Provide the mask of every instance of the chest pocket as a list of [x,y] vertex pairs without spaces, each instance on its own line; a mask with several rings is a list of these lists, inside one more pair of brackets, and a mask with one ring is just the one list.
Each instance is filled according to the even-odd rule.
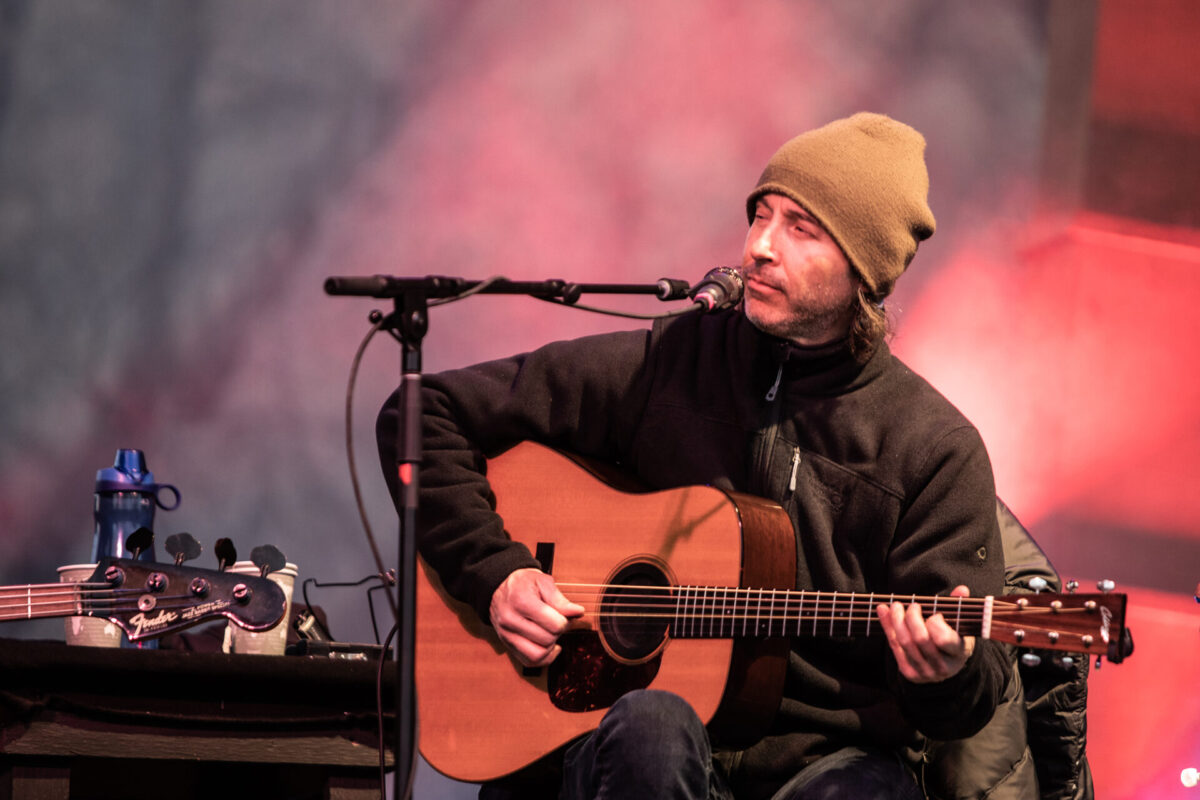
[[800,584],[823,590],[844,591],[882,590],[886,577],[885,565],[899,508],[899,498],[849,469],[781,438],[775,448],[771,484],[777,498],[788,511],[796,528],[801,556],[798,566]]

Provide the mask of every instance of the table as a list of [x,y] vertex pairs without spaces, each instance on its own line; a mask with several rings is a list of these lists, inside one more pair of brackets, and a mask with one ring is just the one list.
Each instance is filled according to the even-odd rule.
[[[354,800],[379,797],[379,719],[376,712],[377,662],[324,657],[240,655],[163,650],[113,649],[68,646],[61,642],[0,639],[0,797],[21,800],[181,799],[228,800],[239,797]],[[386,743],[393,743],[395,668],[387,661],[382,685]],[[386,764],[392,763],[390,750],[385,750]]]

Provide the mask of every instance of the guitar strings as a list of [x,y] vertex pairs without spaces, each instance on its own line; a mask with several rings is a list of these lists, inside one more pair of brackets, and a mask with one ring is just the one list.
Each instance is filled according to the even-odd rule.
[[[987,597],[965,597],[961,598],[944,595],[932,596],[874,592],[847,592],[815,590],[781,589],[742,587],[720,587],[693,585],[617,584],[573,582],[558,582],[557,587],[588,590],[576,594],[600,594],[609,590],[637,590],[645,592],[644,596],[655,596],[668,595],[681,591],[695,591],[725,594],[759,594],[768,598],[772,592],[778,598],[818,597],[823,598],[864,600],[871,596],[915,602],[951,601],[984,605],[987,601]],[[993,598],[993,603],[998,604],[1006,602],[1010,605],[1014,603]]]
[[[650,606],[681,610],[688,616],[695,614],[694,609],[714,610],[713,617],[720,618],[729,614],[715,611],[717,605],[727,607],[730,603],[747,614],[779,608],[784,618],[792,619],[797,608],[802,614],[805,606],[812,606],[818,614],[823,608],[843,620],[848,617],[841,612],[873,614],[875,606],[895,601],[918,602],[939,613],[956,615],[969,619],[980,619],[986,612],[987,598],[827,592],[822,591],[708,587],[570,583],[558,584],[567,596],[586,602],[590,599],[594,603],[612,589],[612,596],[602,601],[605,609],[643,609]],[[1019,608],[1017,604],[992,598],[992,612]]]
[[[931,596],[721,587],[577,583],[563,582],[558,585],[566,596],[582,603],[602,604],[596,616],[602,620],[618,620],[627,628],[660,630],[667,624],[675,635],[710,635],[731,630],[761,634],[764,627],[768,636],[778,624],[781,636],[790,629],[798,633],[870,633],[871,626],[878,623],[875,607],[896,601],[920,603],[965,633],[979,630],[989,613],[987,597]],[[1055,608],[992,598],[991,603],[992,626],[995,631],[1017,623],[1005,616],[1017,612],[1020,616],[1019,624],[1031,634],[1060,630],[1070,616],[1091,615],[1095,610],[1083,607]],[[1052,616],[1055,625],[1045,627],[1049,621]]]
[[[42,589],[37,595],[25,594],[24,586],[19,592],[0,593],[0,620],[29,618],[32,610],[40,611],[49,607],[61,609],[68,607],[74,608],[76,598],[85,601],[90,607],[98,599],[100,605],[90,610],[118,613],[140,610],[136,599],[147,593],[142,588],[112,589],[106,584],[56,584],[31,584],[28,589]],[[168,595],[152,595],[156,602],[150,612],[161,610],[173,610],[196,606],[195,598],[189,594],[172,594]],[[63,616],[83,616],[87,615],[63,614]],[[78,596],[75,590],[79,586]]]

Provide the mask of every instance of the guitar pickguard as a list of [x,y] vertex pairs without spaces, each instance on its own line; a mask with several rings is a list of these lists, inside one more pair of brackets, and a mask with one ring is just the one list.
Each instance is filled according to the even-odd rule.
[[661,660],[661,652],[645,662],[636,664],[623,664],[613,659],[605,649],[598,635],[591,631],[573,631],[563,635],[559,641],[563,649],[559,657],[550,665],[548,673],[548,692],[552,704],[564,712],[581,712],[608,708],[627,692],[648,687],[658,673]]

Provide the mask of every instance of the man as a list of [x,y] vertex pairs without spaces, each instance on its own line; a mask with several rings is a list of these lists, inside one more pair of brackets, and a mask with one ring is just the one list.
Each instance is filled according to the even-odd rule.
[[[619,465],[651,489],[703,484],[765,496],[787,509],[798,537],[797,587],[832,591],[961,596],[1001,593],[1003,569],[990,464],[978,432],[947,401],[888,352],[882,303],[934,226],[921,134],[889,117],[861,113],[798,136],[773,155],[746,203],[750,226],[743,251],[744,301],[739,309],[657,323],[652,330],[611,334],[551,344],[529,354],[427,378],[418,545],[451,594],[471,604],[523,664],[548,665],[559,653],[558,637],[583,608],[567,600],[524,547],[508,540],[494,511],[481,464],[521,440],[533,440]],[[895,603],[876,609],[887,639],[797,639],[790,652],[785,696],[768,736],[746,750],[728,751],[709,741],[696,715],[673,694],[637,691],[618,700],[595,733],[571,747],[563,759],[562,797],[922,797],[915,775],[926,740],[968,737],[989,721],[1011,671],[998,645],[959,636],[939,614],[926,618],[918,604]],[[394,492],[395,395],[381,413],[378,431],[382,462]]]

